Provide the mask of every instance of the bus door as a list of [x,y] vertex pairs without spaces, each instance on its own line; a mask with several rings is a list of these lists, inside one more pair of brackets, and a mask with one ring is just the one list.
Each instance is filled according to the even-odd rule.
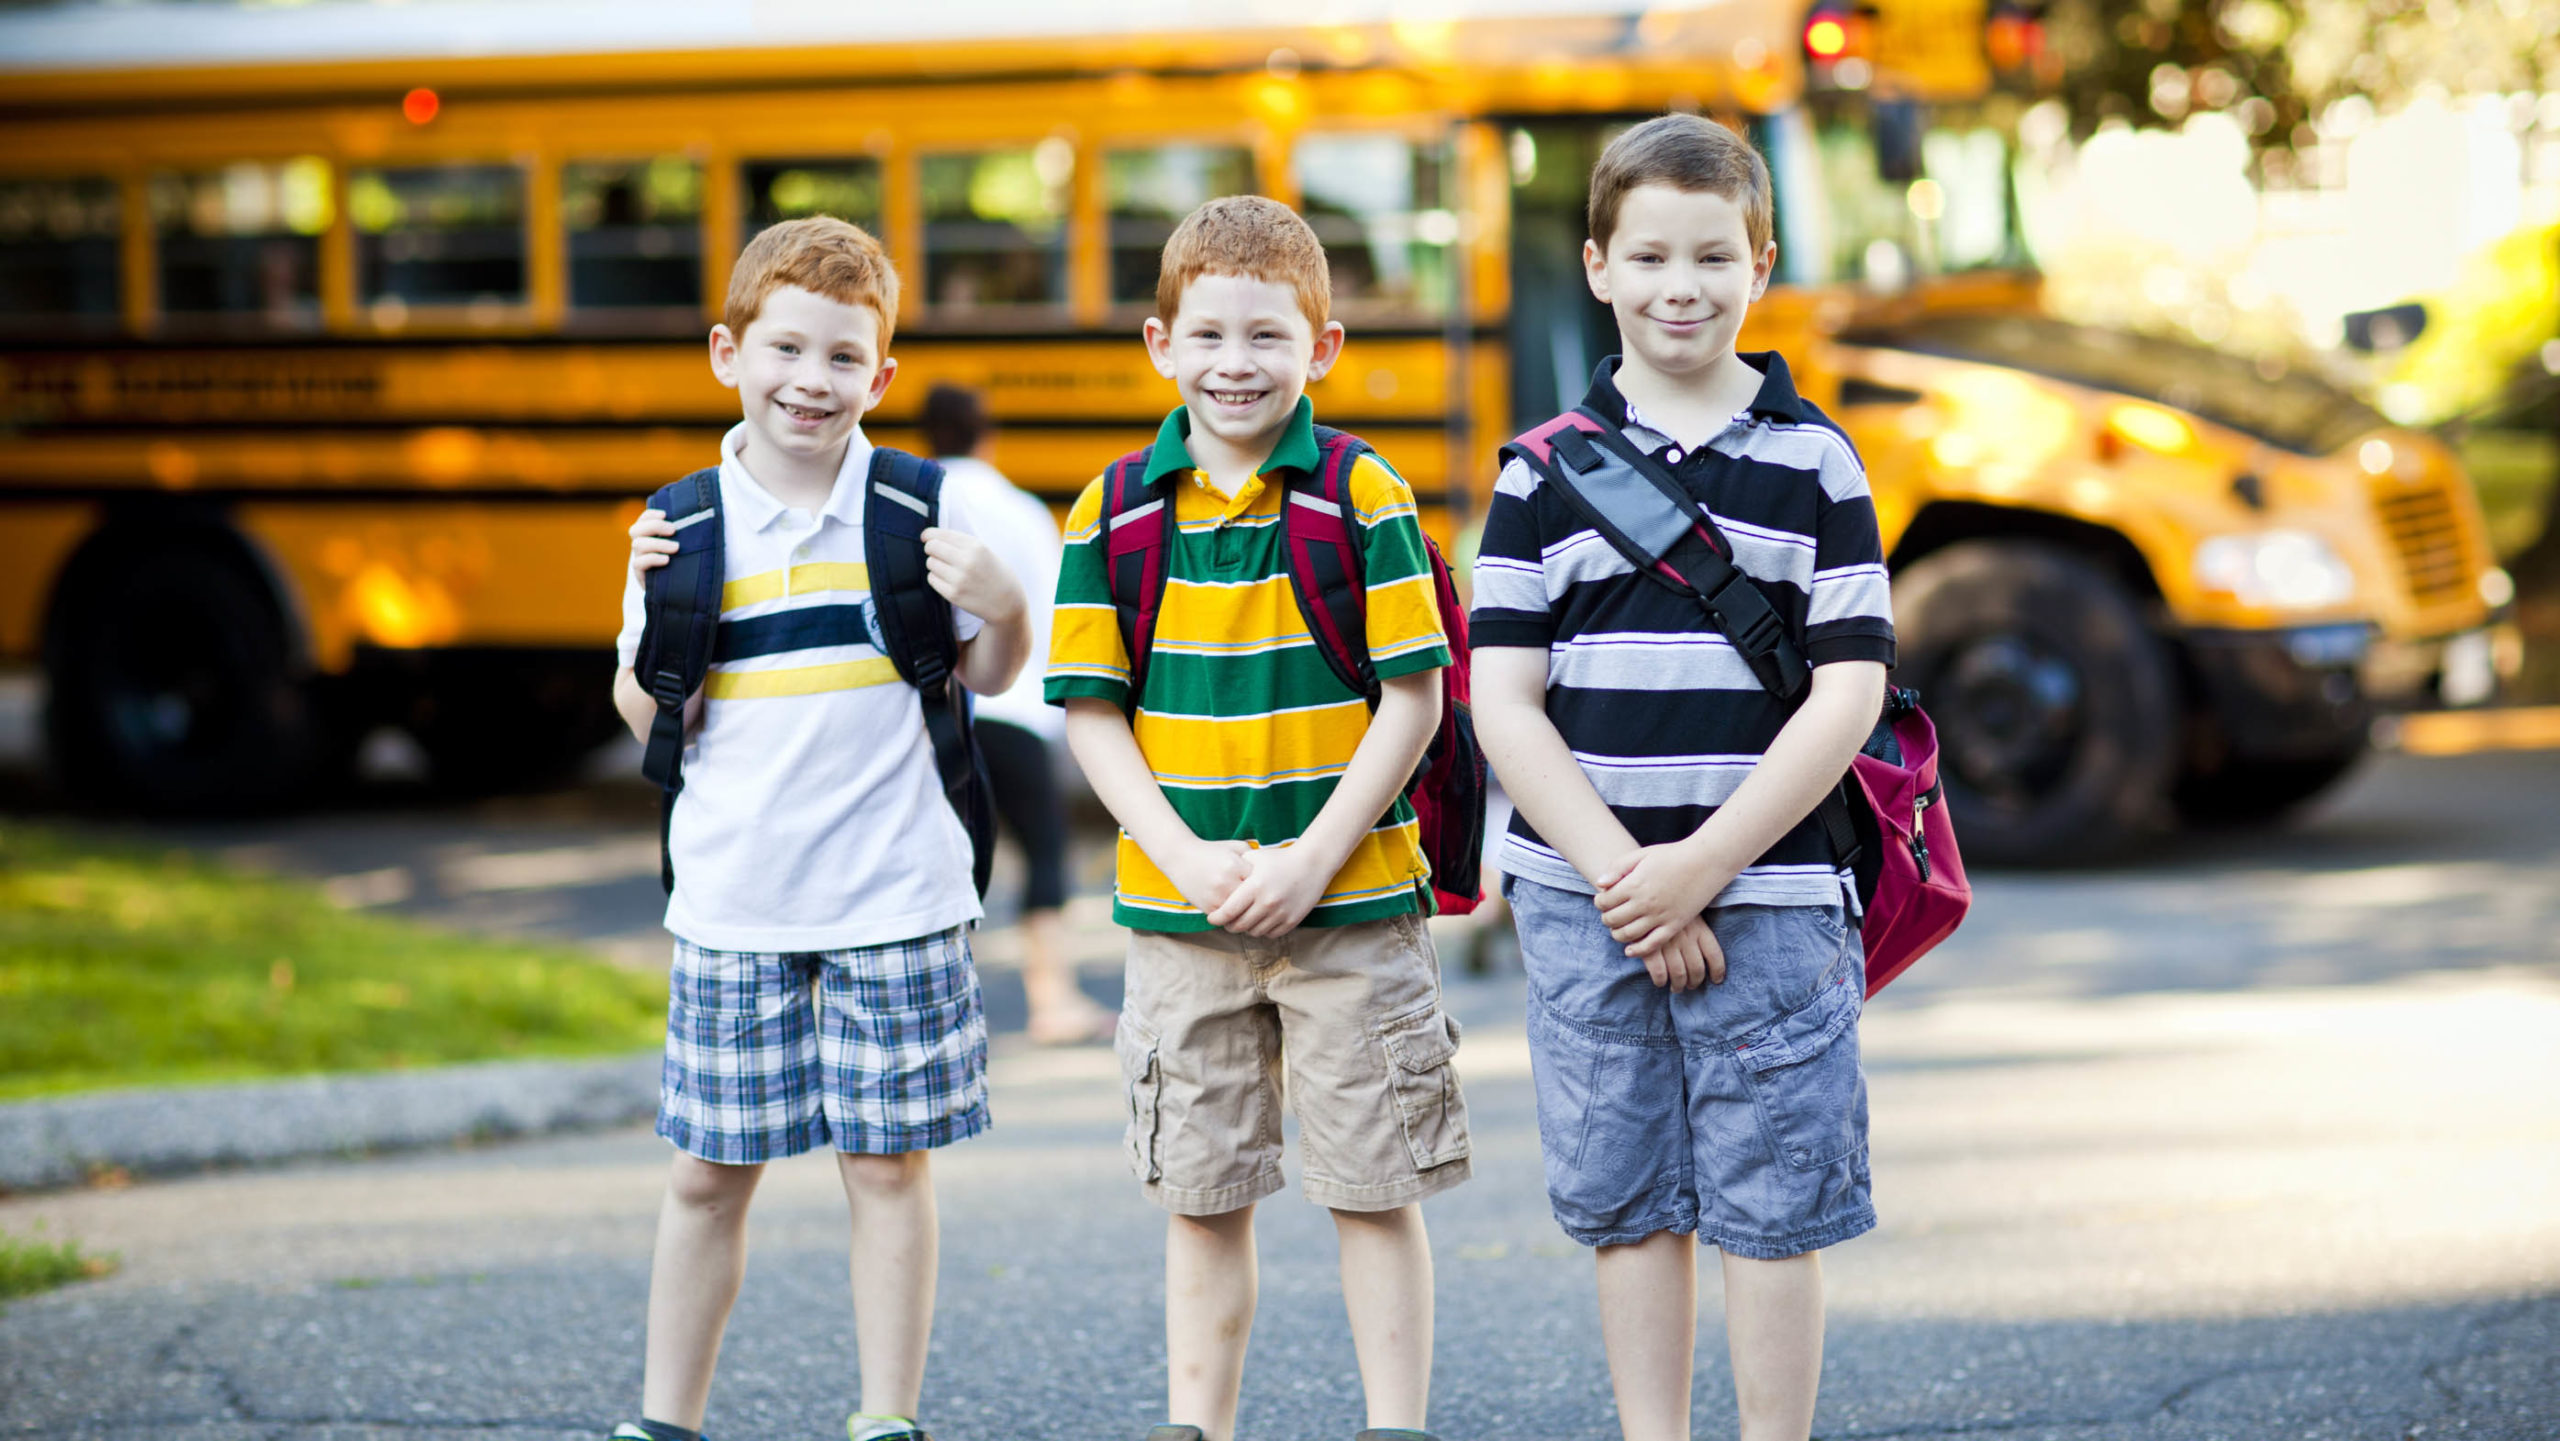
[[1507,328],[1511,384],[1511,425],[1502,433],[1507,437],[1557,414],[1582,399],[1598,361],[1619,350],[1612,311],[1591,296],[1580,255],[1586,235],[1587,178],[1603,146],[1630,122],[1543,118],[1507,126],[1511,180],[1510,311]]

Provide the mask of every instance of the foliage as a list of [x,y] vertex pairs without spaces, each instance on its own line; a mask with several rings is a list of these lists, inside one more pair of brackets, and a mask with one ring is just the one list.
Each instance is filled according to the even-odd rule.
[[40,1236],[20,1237],[0,1230],[0,1300],[34,1294],[82,1279],[110,1274],[118,1264],[113,1256],[85,1253],[75,1240],[47,1241]]
[[308,884],[240,875],[183,853],[151,854],[94,844],[9,821],[0,825],[0,1099],[88,1089],[394,1068],[512,1057],[611,1053],[653,1046],[663,1035],[664,977],[624,970],[565,947],[470,937],[334,907]]

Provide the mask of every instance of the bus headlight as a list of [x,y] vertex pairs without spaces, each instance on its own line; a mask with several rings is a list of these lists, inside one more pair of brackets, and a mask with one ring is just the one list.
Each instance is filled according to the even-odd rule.
[[2289,609],[2317,609],[2337,605],[2354,597],[2355,575],[2321,537],[2302,531],[2276,530],[2246,535],[2216,536],[2200,544],[2195,556],[2195,576],[2204,588],[2225,592],[2248,604]]

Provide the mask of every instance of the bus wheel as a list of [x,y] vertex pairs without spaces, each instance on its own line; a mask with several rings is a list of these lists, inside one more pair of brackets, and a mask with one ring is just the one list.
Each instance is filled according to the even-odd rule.
[[2181,818],[2196,825],[2241,827],[2278,821],[2343,780],[2368,753],[2363,746],[2344,754],[2306,759],[2236,761],[2214,774],[2186,776],[2177,786],[2176,803]]
[[156,538],[90,551],[66,579],[49,618],[47,731],[53,759],[71,791],[96,802],[157,812],[216,813],[271,808],[303,799],[323,765],[312,695],[299,678],[277,603],[248,563],[208,543]]
[[1998,539],[1959,543],[1925,556],[1898,575],[1893,589],[1901,658],[1897,678],[1919,689],[1941,737],[1941,774],[1966,855],[1996,864],[2063,864],[2103,859],[2120,853],[2163,820],[2178,753],[2179,717],[2171,659],[2123,588],[2101,570],[2068,551],[2033,541]]

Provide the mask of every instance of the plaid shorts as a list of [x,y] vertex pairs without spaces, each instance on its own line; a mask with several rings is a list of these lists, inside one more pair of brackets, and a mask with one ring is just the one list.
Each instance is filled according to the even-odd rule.
[[943,1146],[979,1133],[989,1125],[986,1076],[988,1035],[966,929],[955,927],[932,935],[883,945],[807,953],[725,952],[676,939],[657,1133],[690,1155],[721,1164],[755,1164],[829,1146],[846,1153],[893,1154]]

